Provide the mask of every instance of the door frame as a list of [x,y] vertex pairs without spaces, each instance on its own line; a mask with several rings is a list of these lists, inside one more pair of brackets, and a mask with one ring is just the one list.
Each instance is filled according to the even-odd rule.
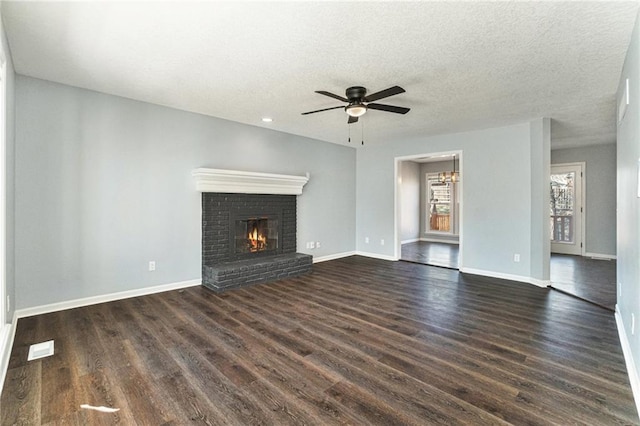
[[[580,182],[581,186],[580,197],[581,195],[581,205],[582,211],[580,212],[581,216],[581,221],[580,228],[582,243],[580,250],[580,255],[585,257],[586,253],[586,201],[586,162],[572,162],[570,163],[554,163],[550,164],[550,174],[553,174],[553,167],[579,167],[581,170]],[[551,244],[550,246],[550,255],[551,253]]]
[[400,197],[401,189],[400,163],[404,161],[411,161],[427,157],[434,157],[444,155],[456,155],[458,160],[458,171],[461,177],[457,184],[457,188],[459,192],[459,205],[458,216],[459,226],[458,230],[459,244],[458,269],[462,270],[464,264],[463,261],[464,234],[463,205],[464,194],[463,185],[464,180],[463,176],[464,164],[464,159],[463,150],[453,150],[449,151],[433,152],[395,157],[394,160],[394,254],[393,259],[397,261],[401,256],[401,232],[400,228],[401,208],[401,201]]

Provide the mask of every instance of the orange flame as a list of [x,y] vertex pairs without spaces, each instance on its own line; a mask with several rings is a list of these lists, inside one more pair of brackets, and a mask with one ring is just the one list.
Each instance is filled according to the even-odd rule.
[[249,232],[248,237],[249,242],[250,246],[250,251],[254,252],[264,250],[266,247],[267,240],[266,236],[258,232],[259,231],[255,228]]

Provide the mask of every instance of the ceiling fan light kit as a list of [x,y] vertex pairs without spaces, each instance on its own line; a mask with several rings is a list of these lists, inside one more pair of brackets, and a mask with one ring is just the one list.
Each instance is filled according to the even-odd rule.
[[360,104],[352,104],[354,105],[349,105],[345,107],[345,109],[348,115],[352,117],[359,117],[363,115],[367,112],[367,108],[366,105]]

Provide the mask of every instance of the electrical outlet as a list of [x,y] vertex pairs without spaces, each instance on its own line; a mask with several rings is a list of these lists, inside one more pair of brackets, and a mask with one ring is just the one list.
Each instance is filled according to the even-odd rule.
[[315,247],[315,243],[314,242],[310,242],[309,244],[309,248],[312,249],[316,248]]
[[520,254],[516,254],[518,253],[514,254],[514,262],[520,262]]
[[321,247],[321,243],[320,242],[316,242],[315,244],[316,248],[320,248]]
[[381,245],[383,246],[385,244],[385,240],[383,239],[381,239],[380,244]]
[[369,244],[369,237],[365,237],[365,243],[368,244]]
[[156,262],[154,261],[150,261],[149,264],[149,271],[155,271],[156,269]]

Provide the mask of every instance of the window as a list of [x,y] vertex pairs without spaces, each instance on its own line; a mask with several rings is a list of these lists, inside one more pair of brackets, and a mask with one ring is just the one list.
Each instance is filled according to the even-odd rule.
[[574,190],[575,172],[556,174],[551,174],[550,212],[550,220],[551,242],[559,242],[574,243],[574,202],[575,192]]
[[440,182],[437,174],[427,174],[427,201],[426,228],[428,233],[429,232],[457,234],[456,217],[457,200],[456,193],[456,183],[450,182]]

